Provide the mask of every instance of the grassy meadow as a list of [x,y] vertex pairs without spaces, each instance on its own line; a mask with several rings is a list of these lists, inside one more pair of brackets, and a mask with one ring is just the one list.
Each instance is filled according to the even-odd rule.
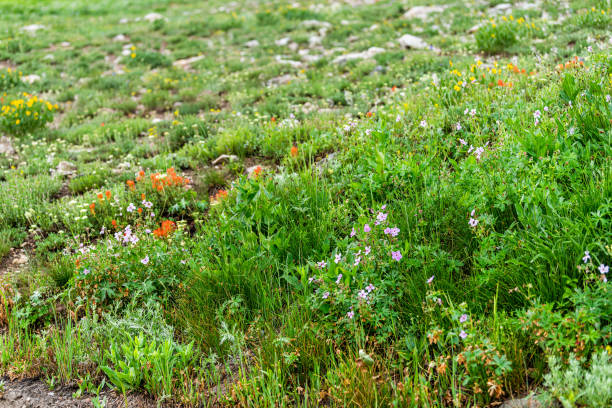
[[90,398],[93,407],[106,407],[103,389],[126,396],[145,393],[161,406],[214,407],[495,407],[513,398],[534,397],[542,407],[608,407],[612,405],[612,294],[607,280],[612,251],[612,3],[593,0],[514,2],[509,1],[331,0],[312,1],[210,0],[0,0],[0,379],[0,390],[19,379],[38,378],[50,387],[72,386],[75,399]]

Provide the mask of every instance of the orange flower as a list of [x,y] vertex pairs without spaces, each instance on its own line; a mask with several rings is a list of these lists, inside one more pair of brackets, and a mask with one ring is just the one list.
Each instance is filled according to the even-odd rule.
[[368,111],[366,114],[367,115],[365,116],[369,118],[373,116],[373,112]]
[[142,214],[142,210],[143,212],[142,208],[138,208],[137,210],[139,214]]
[[296,157],[298,154],[298,149],[295,145],[291,147],[291,149],[290,153],[292,157]]
[[141,200],[144,201],[146,197],[144,193],[142,193],[141,196]]
[[257,166],[253,171],[253,177],[255,178],[259,178],[263,170],[261,166]]
[[93,214],[91,215],[95,215],[95,203],[96,202],[92,203],[89,205],[90,211]]
[[154,235],[160,238],[169,236],[176,228],[176,224],[173,221],[169,220],[165,220],[161,222],[161,227],[153,231]]
[[111,191],[109,190],[108,189],[105,193],[107,199],[110,200],[111,198]]
[[274,122],[272,123],[276,122],[276,118],[275,117],[271,117],[271,122]]
[[395,92],[397,88],[394,84],[394,86],[392,86],[391,91],[394,92]]
[[116,220],[112,220],[111,223],[114,228],[117,229],[117,224]]
[[102,193],[98,193],[97,196],[97,198],[101,201],[102,201],[104,197]]
[[127,180],[126,184],[127,184],[131,191],[135,191],[135,182],[132,180]]
[[221,189],[213,196],[211,201],[219,201],[224,198],[228,198],[228,194],[226,190]]

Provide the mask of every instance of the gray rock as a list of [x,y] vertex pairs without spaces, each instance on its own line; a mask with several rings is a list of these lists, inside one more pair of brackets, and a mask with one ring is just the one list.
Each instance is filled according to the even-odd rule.
[[231,162],[239,160],[238,156],[232,155],[223,154],[217,158],[212,162],[212,165],[216,165],[221,164],[227,162]]
[[0,154],[3,154],[9,156],[13,155],[16,153],[11,141],[12,140],[7,137],[3,136],[0,139]]
[[245,43],[245,45],[246,47],[251,48],[257,47],[261,44],[257,41],[259,40],[252,40]]
[[380,53],[385,52],[385,49],[377,47],[372,47],[367,50],[362,52],[355,52],[342,55],[338,56],[332,61],[337,64],[343,64],[350,60],[361,59],[367,59],[371,58]]
[[430,48],[428,44],[420,38],[409,34],[405,34],[397,40],[401,46],[405,48],[420,49],[425,49]]
[[55,170],[55,174],[63,176],[67,176],[75,174],[77,170],[77,166],[72,163],[65,161],[61,161]]
[[533,396],[528,396],[520,399],[516,399],[508,400],[503,403],[500,408],[539,408],[543,405]]
[[149,13],[143,17],[144,19],[145,20],[149,22],[153,22],[164,18],[161,14],[157,13]]
[[29,84],[32,84],[36,82],[40,81],[41,77],[40,76],[35,74],[31,74],[31,75],[24,76],[21,78],[22,82]]
[[412,8],[406,12],[403,16],[404,18],[411,19],[418,18],[423,20],[428,18],[430,14],[435,13],[440,13],[444,11],[448,6],[432,5],[434,6],[417,6]]

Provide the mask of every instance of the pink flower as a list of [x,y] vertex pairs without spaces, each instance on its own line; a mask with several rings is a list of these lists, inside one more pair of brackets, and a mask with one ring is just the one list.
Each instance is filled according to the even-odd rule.
[[459,319],[460,322],[463,323],[467,321],[468,319],[468,315],[466,314],[462,314]]
[[317,263],[317,266],[322,269],[326,267],[327,265],[327,263],[325,261],[321,261]]
[[362,257],[358,256],[356,258],[355,257],[354,266],[358,266],[360,264],[361,258]]
[[337,253],[335,256],[334,262],[337,264],[341,261],[342,257],[340,253]]
[[368,295],[366,291],[364,290],[360,290],[358,293],[358,297],[363,299],[366,300]]
[[582,259],[584,264],[585,263],[586,263],[591,259],[589,251],[585,251],[584,253],[584,257]]
[[463,330],[462,329],[459,335],[462,339],[464,339],[469,335]]
[[355,228],[353,227],[350,234],[350,237],[354,237],[356,234]]
[[392,257],[394,260],[399,262],[402,258],[402,256],[399,250],[397,251],[392,251]]
[[323,299],[327,299],[330,295],[330,293],[331,292],[327,291],[323,293],[322,297]]
[[337,276],[336,283],[337,284],[339,284],[340,283],[343,276],[344,275],[340,274]]
[[364,231],[365,233],[369,233],[371,230],[370,226],[368,225],[370,224],[365,224],[364,227]]
[[601,264],[598,268],[599,272],[603,275],[607,274],[609,270],[609,266],[603,265],[605,264]]
[[432,275],[431,277],[427,279],[426,283],[429,284],[431,284],[433,281],[435,277],[435,275]]
[[351,310],[347,312],[347,316],[349,319],[353,319],[354,315],[354,312]]
[[149,259],[148,255],[146,256],[142,259],[141,258],[141,262],[143,265],[147,265],[149,263]]
[[371,252],[371,248],[370,246],[366,246],[364,251],[365,255],[367,255]]
[[474,218],[470,218],[469,222],[469,226],[471,227],[475,227],[477,226],[479,222],[478,220]]

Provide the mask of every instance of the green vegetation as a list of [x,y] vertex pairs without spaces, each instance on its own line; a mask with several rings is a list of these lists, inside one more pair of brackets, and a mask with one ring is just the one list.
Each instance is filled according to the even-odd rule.
[[533,392],[542,402],[574,407],[610,405],[612,298],[607,277],[612,258],[612,69],[609,3],[583,0],[557,3],[444,2],[424,9],[410,1],[283,2],[128,0],[0,2],[0,358],[0,375],[7,379],[39,377],[48,383],[76,386],[75,398],[88,396],[101,407],[100,394],[107,387],[121,394],[146,393],[162,403],[190,406],[484,407]]

